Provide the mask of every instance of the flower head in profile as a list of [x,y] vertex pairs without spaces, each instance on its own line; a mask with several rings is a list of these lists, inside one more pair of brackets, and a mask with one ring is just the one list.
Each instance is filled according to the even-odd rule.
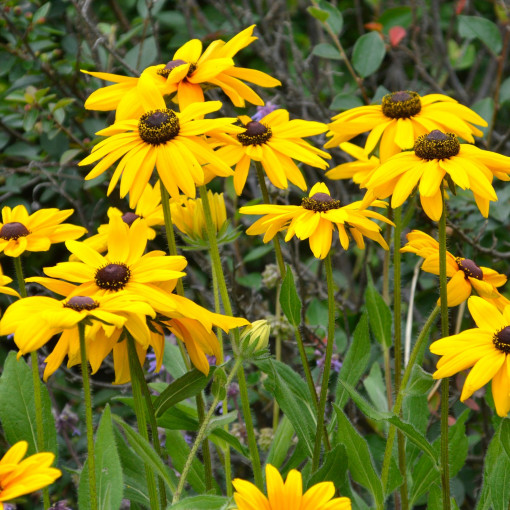
[[158,92],[149,90],[144,99],[145,113],[136,119],[120,121],[96,133],[109,137],[94,146],[92,153],[79,163],[80,166],[98,162],[85,178],[87,180],[97,177],[119,160],[108,187],[108,195],[112,192],[120,178],[120,196],[124,198],[129,192],[129,204],[133,210],[149,182],[155,167],[162,183],[172,197],[177,197],[180,190],[189,197],[196,197],[196,186],[204,184],[204,172],[201,165],[209,162],[209,169],[214,175],[225,176],[234,175],[231,169],[216,153],[201,136],[211,130],[227,130],[236,132],[240,129],[232,125],[236,118],[203,119],[203,115],[221,109],[221,102],[216,101],[194,104],[182,109],[180,113],[167,108],[162,96]]
[[277,109],[257,121],[245,116],[238,117],[243,125],[244,131],[237,135],[237,141],[231,139],[224,141],[220,140],[219,144],[224,146],[217,150],[217,155],[223,159],[230,165],[235,165],[234,184],[235,190],[238,195],[242,193],[248,176],[251,161],[260,162],[267,176],[273,185],[281,189],[287,189],[289,180],[304,191],[307,187],[301,171],[293,161],[296,160],[317,168],[325,169],[329,164],[322,158],[331,159],[329,154],[316,148],[303,139],[303,137],[314,136],[324,132],[328,129],[324,123],[296,119],[289,121],[289,112],[283,109]]
[[[447,302],[449,307],[456,306],[468,299],[474,289],[483,298],[494,303],[499,308],[510,303],[497,289],[506,283],[507,277],[489,268],[480,266],[470,259],[456,256],[446,251],[446,274],[449,279],[447,286]],[[424,259],[421,269],[432,274],[439,275],[439,243],[429,235],[420,231],[414,230],[407,234],[408,243],[399,251],[414,253]]]
[[0,460],[0,509],[4,508],[3,503],[31,493],[50,485],[63,474],[59,469],[51,467],[55,459],[54,453],[45,452],[37,453],[23,459],[28,449],[28,443],[25,441],[19,441],[10,448]]
[[[295,235],[301,240],[309,239],[310,248],[316,258],[325,258],[330,251],[333,231],[337,230],[342,247],[346,250],[349,245],[349,232],[359,248],[364,249],[364,236],[377,242],[385,249],[389,248],[380,233],[381,227],[371,220],[373,218],[391,224],[385,217],[373,211],[360,208],[361,202],[356,202],[342,207],[339,200],[332,199],[328,187],[323,183],[317,183],[312,188],[308,197],[303,198],[301,205],[272,205],[268,204],[242,207],[239,213],[254,215],[265,214],[248,229],[247,233],[251,235],[265,234],[263,240],[266,244],[280,231],[286,230],[286,243]],[[386,204],[375,201],[374,206],[385,206]]]
[[372,153],[380,141],[379,156],[383,163],[393,155],[412,148],[417,137],[428,133],[436,129],[447,132],[452,132],[470,143],[474,143],[473,135],[482,137],[483,133],[474,125],[487,127],[487,122],[472,110],[447,96],[439,94],[426,95],[422,97],[414,91],[397,91],[383,97],[382,105],[375,105],[361,106],[341,113],[333,118],[327,135],[332,137],[324,147],[328,148],[335,147],[341,143],[349,140],[362,133],[371,131],[366,141],[365,150],[368,154]]
[[267,496],[260,491],[253,483],[240,479],[234,479],[232,483],[236,491],[234,497],[238,510],[351,510],[351,500],[346,497],[335,498],[335,488],[333,482],[321,482],[312,486],[303,494],[302,474],[298,471],[292,468],[284,482],[278,470],[270,464],[266,464],[266,476]]
[[497,414],[502,417],[506,417],[510,409],[510,355],[510,306],[505,307],[502,313],[492,304],[480,297],[473,296],[468,299],[468,308],[478,328],[466,330],[456,335],[449,336],[433,342],[430,347],[432,353],[442,356],[437,365],[437,369],[433,376],[436,380],[451,376],[461,371],[471,368],[465,381],[460,399],[465,402],[473,393],[492,380],[492,392]]
[[421,204],[428,217],[435,221],[440,220],[443,205],[442,190],[446,179],[452,186],[457,185],[463,189],[470,189],[473,193],[477,206],[484,217],[488,216],[490,202],[498,199],[492,184],[493,176],[506,181],[510,179],[510,157],[483,150],[468,144],[460,144],[454,133],[444,133],[438,130],[433,130],[428,134],[419,136],[414,145],[414,150],[394,155],[375,170],[366,183],[368,202],[375,197],[386,198],[392,195],[391,205],[395,208],[403,204],[417,186],[419,191]]
[[[236,66],[233,59],[237,53],[257,39],[252,35],[255,25],[252,25],[239,33],[227,42],[215,40],[202,52],[202,41],[196,39],[190,40],[177,50],[167,63],[149,67],[142,73],[143,77],[149,79],[162,95],[176,94],[174,100],[179,103],[181,110],[192,103],[204,101],[204,88],[220,87],[236,107],[245,107],[245,100],[256,105],[264,105],[263,100],[244,81],[263,87],[272,87],[281,85],[280,81],[260,71]],[[143,103],[140,92],[144,82],[138,79],[113,74],[82,71],[95,77],[115,83],[115,84],[97,90],[90,95],[85,104],[85,108],[104,111],[116,109],[116,121],[124,120],[143,113]]]
[[62,222],[73,214],[74,210],[41,209],[30,215],[24,205],[18,205],[12,209],[8,206],[2,207],[2,220],[0,224],[0,252],[10,257],[17,257],[26,251],[32,252],[49,250],[51,244],[77,239],[87,232],[85,228]]

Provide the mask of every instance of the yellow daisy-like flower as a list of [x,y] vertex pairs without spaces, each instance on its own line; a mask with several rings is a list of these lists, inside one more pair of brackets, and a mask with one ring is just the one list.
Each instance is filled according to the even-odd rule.
[[92,153],[78,164],[86,165],[99,161],[84,179],[88,180],[97,177],[120,159],[107,190],[109,195],[121,178],[120,196],[124,198],[129,192],[129,205],[134,209],[149,181],[155,166],[162,183],[172,197],[177,197],[180,190],[189,197],[196,197],[196,186],[204,184],[204,172],[201,165],[207,163],[214,174],[225,177],[234,174],[231,169],[206,142],[201,135],[211,130],[219,130],[240,131],[232,123],[236,118],[202,119],[204,115],[220,109],[222,105],[219,101],[191,104],[179,113],[167,108],[161,95],[156,90],[148,93],[144,96],[145,113],[137,119],[120,121],[96,133],[109,137],[94,146]]
[[297,160],[314,167],[324,169],[328,167],[328,163],[321,158],[331,159],[330,155],[306,142],[303,138],[320,134],[327,130],[326,125],[319,122],[299,120],[289,120],[289,112],[283,109],[278,109],[268,114],[259,121],[255,121],[246,116],[239,117],[244,126],[244,132],[237,134],[237,140],[219,140],[219,144],[223,146],[215,153],[231,166],[235,164],[234,185],[236,193],[240,195],[244,188],[248,176],[251,160],[261,162],[264,169],[271,183],[278,188],[283,189],[288,187],[288,180],[304,191],[307,187],[303,175],[293,160]]
[[349,142],[344,142],[339,145],[340,149],[356,159],[355,161],[344,163],[337,166],[327,171],[325,176],[332,180],[351,179],[357,184],[361,186],[368,180],[375,170],[380,164],[380,159],[373,155],[368,156],[365,150]]
[[77,239],[87,232],[85,228],[62,222],[73,214],[74,210],[41,209],[30,215],[23,205],[18,205],[12,209],[8,206],[2,207],[2,220],[0,224],[0,252],[10,257],[17,257],[26,251],[32,252],[49,250],[51,244]]
[[448,377],[468,368],[473,367],[465,380],[461,397],[461,401],[465,401],[476,391],[492,379],[492,392],[497,413],[500,417],[506,417],[510,409],[510,341],[510,306],[505,307],[502,313],[492,304],[479,297],[473,296],[468,299],[468,308],[478,328],[466,330],[456,335],[449,336],[432,343],[430,349],[432,353],[442,356],[437,365],[437,370],[432,376],[437,379]]
[[[187,236],[193,239],[208,239],[206,226],[206,222],[201,198],[195,199],[191,199],[187,197],[182,197],[178,200],[171,201],[170,205],[172,222],[177,229]],[[208,194],[212,217],[216,232],[220,231],[227,220],[226,209],[223,193],[219,194],[208,190]]]
[[[308,197],[303,198],[300,206],[288,205],[274,205],[268,204],[242,207],[239,212],[243,214],[257,215],[264,214],[265,216],[259,219],[247,230],[247,234],[254,235],[264,234],[263,242],[267,244],[279,231],[288,230],[284,241],[288,242],[295,234],[300,240],[309,239],[310,247],[315,257],[324,259],[329,252],[332,240],[332,234],[336,227],[342,247],[346,250],[349,245],[349,232],[359,248],[364,249],[365,245],[363,235],[379,243],[384,249],[388,249],[388,245],[380,234],[381,228],[369,218],[377,219],[387,223],[392,224],[387,218],[375,212],[360,208],[361,202],[357,202],[341,207],[339,200],[334,200],[330,195],[329,188],[323,183],[317,183],[312,188]],[[381,207],[387,204],[377,202],[372,205]]]
[[421,97],[414,91],[398,91],[384,96],[381,105],[361,106],[341,113],[332,118],[333,122],[329,126],[330,131],[326,134],[333,137],[324,147],[328,148],[335,147],[362,133],[370,131],[365,146],[365,151],[369,154],[374,151],[380,140],[379,155],[383,163],[391,156],[404,150],[412,148],[417,137],[428,133],[436,129],[451,132],[474,144],[474,136],[483,136],[482,132],[472,124],[487,127],[487,122],[469,108],[460,104],[450,97],[439,94],[432,94]]
[[28,443],[25,441],[19,441],[10,448],[0,460],[0,510],[4,510],[4,502],[12,500],[24,495],[34,492],[51,484],[63,474],[59,469],[51,467],[55,459],[54,454],[49,452],[42,452],[27,457],[23,460],[28,448]]
[[[474,288],[479,295],[487,300],[494,300],[509,304],[508,300],[498,292],[497,287],[500,287],[506,283],[507,277],[489,268],[478,266],[473,260],[461,257],[457,257],[446,251],[446,275],[450,279],[447,285],[447,302],[449,307],[456,306],[468,299]],[[432,274],[439,275],[439,242],[423,232],[415,230],[407,234],[408,243],[399,251],[414,253],[424,259],[421,269]]]
[[266,475],[267,497],[253,483],[240,479],[235,479],[231,482],[236,490],[234,497],[238,510],[351,510],[351,500],[346,497],[335,498],[335,488],[333,482],[323,482],[313,485],[303,494],[302,474],[298,471],[292,468],[284,482],[278,470],[268,463],[266,469]]
[[421,204],[428,217],[435,221],[440,219],[442,212],[442,187],[445,179],[464,189],[471,189],[475,198],[477,206],[484,217],[488,216],[490,202],[499,200],[492,185],[493,176],[506,181],[510,180],[510,157],[483,150],[468,144],[460,144],[455,134],[435,130],[426,135],[419,136],[415,143],[414,150],[397,154],[393,156],[375,170],[365,185],[368,189],[367,202],[374,198],[386,198],[392,195],[391,204],[395,208],[402,205],[417,185],[419,190]]
[[[192,103],[204,101],[203,87],[220,87],[236,107],[245,107],[245,101],[258,105],[264,105],[263,101],[243,80],[264,87],[272,87],[281,85],[280,81],[258,70],[236,67],[233,58],[239,51],[257,39],[252,36],[254,24],[235,36],[227,42],[220,40],[214,40],[202,54],[202,41],[195,39],[189,41],[176,51],[169,63],[149,67],[141,75],[150,79],[161,95],[176,93],[176,98],[181,110]],[[144,82],[138,79],[114,74],[82,71],[95,77],[115,83],[92,93],[84,104],[87,109],[106,111],[116,109],[116,121],[123,120],[143,114],[143,102],[139,94]]]
[[[72,297],[76,295],[92,297],[124,291],[128,292],[149,303],[156,311],[164,313],[168,306],[168,292],[172,292],[178,278],[184,276],[183,270],[188,263],[183,256],[168,256],[162,251],[151,251],[144,254],[147,242],[147,226],[137,219],[130,228],[119,216],[114,216],[111,220],[108,232],[107,246],[108,250],[104,256],[83,242],[68,241],[65,246],[81,261],[77,262],[62,262],[53,267],[44,268],[44,273],[51,278],[37,277],[29,278],[25,281],[40,283],[52,291],[65,296]],[[165,291],[159,287],[161,283],[168,285]],[[79,284],[74,287],[69,281]]]
[[12,282],[12,279],[4,275],[3,272],[1,265],[0,268],[0,293],[17,297],[19,298],[20,297],[18,292],[17,291],[6,286]]

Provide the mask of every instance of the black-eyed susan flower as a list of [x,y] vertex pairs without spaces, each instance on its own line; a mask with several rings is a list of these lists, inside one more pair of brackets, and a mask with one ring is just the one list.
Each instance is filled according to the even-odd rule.
[[473,135],[482,136],[482,132],[473,125],[487,126],[486,121],[470,109],[447,96],[439,94],[432,94],[421,97],[414,91],[398,91],[384,96],[381,105],[374,105],[362,106],[343,112],[333,117],[327,135],[332,137],[324,147],[328,148],[335,147],[362,133],[370,131],[365,144],[365,151],[369,154],[374,151],[380,140],[379,157],[383,162],[393,155],[412,148],[417,137],[438,129],[443,131],[452,132],[470,143],[474,143]]
[[13,208],[6,206],[2,208],[2,220],[0,224],[0,252],[10,257],[17,257],[26,251],[32,252],[49,250],[51,244],[77,239],[87,232],[85,228],[62,222],[73,214],[74,210],[41,209],[30,215],[24,205],[18,205]]
[[[481,297],[494,303],[500,308],[510,303],[497,289],[506,283],[507,277],[489,268],[480,266],[470,259],[456,256],[446,251],[446,274],[449,279],[447,286],[447,302],[449,307],[456,306],[468,299],[474,289]],[[414,253],[424,259],[421,269],[432,274],[439,275],[439,243],[429,235],[420,231],[414,230],[407,234],[407,244],[399,251]]]
[[[332,241],[332,234],[336,227],[342,247],[346,250],[349,245],[348,231],[360,249],[365,247],[363,236],[378,242],[385,250],[389,248],[380,233],[381,229],[371,218],[392,224],[387,218],[373,211],[360,208],[361,202],[355,202],[342,207],[340,201],[332,198],[328,188],[324,183],[317,183],[311,189],[308,197],[303,198],[301,205],[272,205],[268,204],[242,207],[239,213],[254,215],[265,214],[262,218],[258,219],[246,232],[251,235],[257,235],[264,234],[263,242],[267,243],[280,231],[287,230],[285,241],[289,241],[295,234],[300,240],[309,239],[310,248],[316,258],[325,258],[329,252]],[[386,206],[381,202],[374,202],[374,206]]]
[[460,400],[464,401],[485,384],[492,380],[492,392],[497,414],[502,417],[506,417],[510,409],[510,341],[510,306],[505,307],[502,313],[492,304],[480,297],[473,296],[468,299],[468,308],[478,328],[466,330],[456,335],[446,337],[432,343],[430,349],[432,353],[442,356],[433,375],[435,379],[445,378],[472,367],[465,381]]
[[219,101],[191,104],[179,113],[167,108],[162,96],[156,90],[148,92],[144,98],[145,113],[137,119],[119,121],[96,134],[109,137],[94,146],[92,153],[78,164],[87,165],[99,161],[84,179],[88,180],[98,176],[120,159],[107,190],[110,195],[120,178],[120,196],[124,198],[129,192],[129,205],[134,209],[149,181],[155,167],[162,183],[172,197],[177,197],[180,190],[189,197],[196,197],[196,186],[204,184],[204,172],[201,165],[209,162],[209,168],[215,175],[224,176],[233,175],[233,171],[215,152],[200,135],[214,129],[219,130],[240,131],[237,127],[233,126],[234,118],[202,119],[204,115],[220,109],[222,105]]
[[183,270],[187,264],[186,259],[181,256],[168,256],[162,251],[151,251],[144,254],[147,243],[147,225],[139,221],[135,221],[130,228],[118,215],[111,218],[107,242],[107,252],[104,256],[83,242],[69,241],[65,245],[80,261],[62,262],[53,267],[44,268],[44,273],[51,278],[38,277],[28,278],[27,282],[39,282],[50,290],[64,296],[72,297],[76,295],[92,297],[124,291],[128,292],[149,303],[156,311],[165,310],[167,306],[167,291],[163,291],[157,284],[164,283],[169,287],[168,293],[172,291],[178,278],[184,276]]
[[238,510],[351,510],[351,500],[346,497],[335,498],[335,488],[333,482],[321,482],[312,486],[303,494],[302,474],[298,471],[292,468],[284,482],[278,470],[270,464],[266,464],[266,478],[267,496],[260,491],[253,483],[240,479],[234,479],[232,483],[235,489],[234,498]]
[[8,277],[3,274],[2,268],[0,265],[0,293],[17,297],[20,297],[18,292],[10,287],[6,287],[12,282],[12,279]]
[[[240,32],[229,41],[214,40],[203,53],[202,44],[197,38],[189,41],[177,50],[169,62],[149,67],[141,75],[149,78],[162,95],[177,93],[174,99],[179,103],[181,110],[190,104],[204,101],[204,88],[220,87],[236,107],[245,107],[245,100],[256,105],[264,105],[263,100],[244,81],[263,87],[272,87],[281,85],[280,81],[258,70],[236,67],[233,58],[239,51],[257,39],[252,35],[255,24]],[[116,120],[124,120],[143,113],[143,106],[139,90],[144,84],[137,79],[113,74],[82,71],[95,77],[115,83],[91,93],[85,104],[85,108],[95,110],[116,110]]]
[[10,448],[0,460],[0,510],[4,510],[4,503],[30,493],[34,492],[50,485],[62,474],[60,470],[51,466],[55,459],[54,454],[49,452],[41,452],[27,457],[23,460],[28,448],[28,443],[25,441],[19,441]]
[[445,180],[449,181],[463,189],[469,189],[473,192],[478,208],[484,217],[488,216],[490,202],[498,199],[492,184],[493,176],[503,180],[510,180],[510,157],[483,150],[468,144],[460,144],[454,133],[443,133],[437,129],[428,134],[419,136],[414,145],[413,150],[394,155],[375,170],[365,185],[369,192],[369,197],[386,198],[392,195],[391,205],[395,208],[403,204],[417,186],[419,191],[421,204],[428,217],[435,221],[440,220],[443,205],[442,190]]
[[[206,226],[206,222],[201,198],[193,199],[183,196],[180,199],[172,200],[170,204],[172,222],[175,227],[186,236],[192,239],[200,239],[204,240],[208,239]],[[217,194],[208,189],[208,198],[211,210],[212,219],[217,234],[227,222],[226,208],[223,193]]]
[[[304,191],[308,188],[302,174],[293,159],[314,167],[324,169],[329,165],[323,158],[330,159],[331,155],[314,147],[302,138],[321,134],[327,130],[326,125],[319,122],[299,120],[289,120],[289,112],[283,109],[278,109],[268,114],[259,121],[255,121],[246,116],[239,117],[245,130],[237,135],[237,140],[226,140],[219,139],[219,145],[224,145],[217,150],[217,155],[226,161],[231,166],[235,164],[234,185],[236,193],[240,195],[243,190],[248,176],[251,160],[261,163],[271,183],[278,188],[283,189],[287,188],[290,181]],[[215,133],[212,138],[217,138]]]

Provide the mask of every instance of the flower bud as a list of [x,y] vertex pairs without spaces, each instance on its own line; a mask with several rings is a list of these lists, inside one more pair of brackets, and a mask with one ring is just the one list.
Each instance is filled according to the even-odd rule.
[[244,355],[249,356],[266,348],[268,344],[271,328],[266,320],[254,321],[251,325],[245,327],[240,339],[241,343],[241,348]]

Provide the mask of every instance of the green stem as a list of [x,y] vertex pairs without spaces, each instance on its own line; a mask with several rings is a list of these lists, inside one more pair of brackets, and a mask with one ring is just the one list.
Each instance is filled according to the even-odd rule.
[[324,268],[325,266],[328,294],[328,333],[326,351],[319,403],[317,422],[317,426],[313,456],[312,463],[312,473],[318,469],[319,465],[321,449],[321,439],[323,432],[324,421],[330,371],[334,343],[335,319],[335,311],[334,288],[331,255],[330,251],[325,259]]
[[[136,418],[137,418],[138,430],[141,436],[149,443],[149,438],[141,386],[139,378],[137,375],[137,364],[139,367],[139,362],[133,337],[128,334],[126,340],[128,348],[128,356],[130,371],[133,396],[133,400]],[[145,470],[149,495],[150,505],[150,509],[157,509],[161,510],[160,502],[158,498],[154,472],[152,468],[147,464],[145,464]]]
[[[159,438],[157,422],[151,394],[144,375],[142,367],[137,356],[134,361],[135,374],[131,374],[131,377],[135,376],[139,382],[145,402],[149,424],[151,431],[152,443],[155,451],[161,459],[163,452]],[[158,477],[158,485],[161,508],[166,508],[166,489],[164,480],[160,477]],[[131,337],[130,333],[126,331],[127,336]]]
[[81,361],[81,365],[85,403],[88,456],[89,487],[90,493],[90,506],[91,510],[98,510],[98,505],[97,499],[96,476],[94,443],[92,399],[89,376],[89,372],[87,355],[85,337],[85,325],[81,321],[78,325]]
[[[440,308],[436,306],[429,316],[421,331],[410,355],[409,361],[404,372],[399,390],[396,397],[395,404],[393,408],[393,413],[398,415],[401,411],[406,387],[408,382],[418,355],[430,329],[440,312]],[[384,491],[386,490],[388,479],[390,462],[393,448],[393,443],[395,435],[396,429],[394,425],[390,425],[383,462],[381,478]]]
[[[441,383],[441,482],[443,501],[443,510],[450,510],[451,506],[450,499],[448,445],[448,412],[449,390],[449,378],[444,378]],[[442,214],[439,223],[439,259],[440,281],[441,330],[443,339],[449,335],[448,313],[447,292],[446,257],[446,206],[443,186],[441,188],[443,207]]]
[[[282,347],[281,330],[279,327],[276,334],[275,351],[275,359],[281,362],[282,356]],[[280,324],[281,314],[280,298],[281,286],[281,282],[278,282],[277,287],[276,299],[275,312],[275,319],[277,324]],[[280,406],[275,398],[273,401],[273,421],[272,423],[273,431],[276,431],[279,421]]]
[[[393,405],[393,401],[392,397],[393,393],[391,372],[390,353],[390,348],[385,345],[383,347],[383,354],[385,378],[386,390],[388,409],[391,409]],[[389,289],[390,273],[390,250],[385,250],[384,254],[383,267],[382,297],[388,306],[390,303],[390,293]],[[385,239],[389,247],[391,243],[392,227],[385,223]],[[388,212],[388,218],[392,220],[392,209],[390,208]]]
[[[219,396],[220,392],[218,391],[201,425],[187,459],[180,477],[178,485],[173,498],[172,504],[176,504],[179,500],[194,459],[195,459],[198,449],[206,433],[208,425],[218,404],[220,399]],[[242,366],[242,360],[239,356],[235,361],[234,365],[226,380],[225,387],[228,390],[233,378]]]
[[[171,217],[170,198],[167,190],[161,181],[160,185],[161,199],[164,217],[165,229],[170,255],[174,256],[178,255],[173,226]],[[208,489],[213,487],[212,470],[212,463],[209,444],[207,439],[202,446],[202,452],[204,464],[206,483]],[[202,395],[198,394],[195,399],[197,408],[198,418],[205,415],[205,407]],[[177,295],[184,296],[184,290],[182,280],[178,279],[176,286]],[[179,346],[187,367],[189,367],[189,363],[185,354],[181,343]]]
[[[36,448],[38,452],[43,452],[45,448],[43,415],[42,396],[42,390],[40,380],[38,356],[36,351],[30,353],[34,394],[34,398],[36,419],[36,427],[37,441]],[[20,295],[23,299],[27,297],[27,293],[24,278],[21,260],[20,256],[14,258],[14,263],[17,280]],[[44,510],[47,510],[50,506],[49,490],[47,487],[43,489],[43,502]]]
[[[402,371],[402,344],[401,321],[401,255],[400,251],[401,245],[402,219],[402,208],[398,207],[394,209],[394,221],[395,225],[394,232],[394,248],[393,252],[394,268],[394,360],[395,368],[394,383],[395,393],[398,393],[400,388]],[[402,510],[408,510],[408,494],[405,449],[405,439],[402,432],[398,429],[397,434],[399,469],[403,479],[403,483],[400,487],[400,491]]]
[[[207,190],[204,184],[199,187],[203,207],[210,247],[210,251],[211,261],[218,280],[218,285],[223,305],[226,315],[233,316],[232,309],[225,280],[216,237],[216,233],[211,213]],[[255,484],[262,491],[263,485],[262,469],[254,429],[249,402],[248,395],[247,384],[243,367],[240,365],[238,371],[238,382],[249,447],[254,475]],[[239,356],[238,350],[239,344],[239,332],[237,328],[234,331],[234,340],[233,344],[235,357]]]

